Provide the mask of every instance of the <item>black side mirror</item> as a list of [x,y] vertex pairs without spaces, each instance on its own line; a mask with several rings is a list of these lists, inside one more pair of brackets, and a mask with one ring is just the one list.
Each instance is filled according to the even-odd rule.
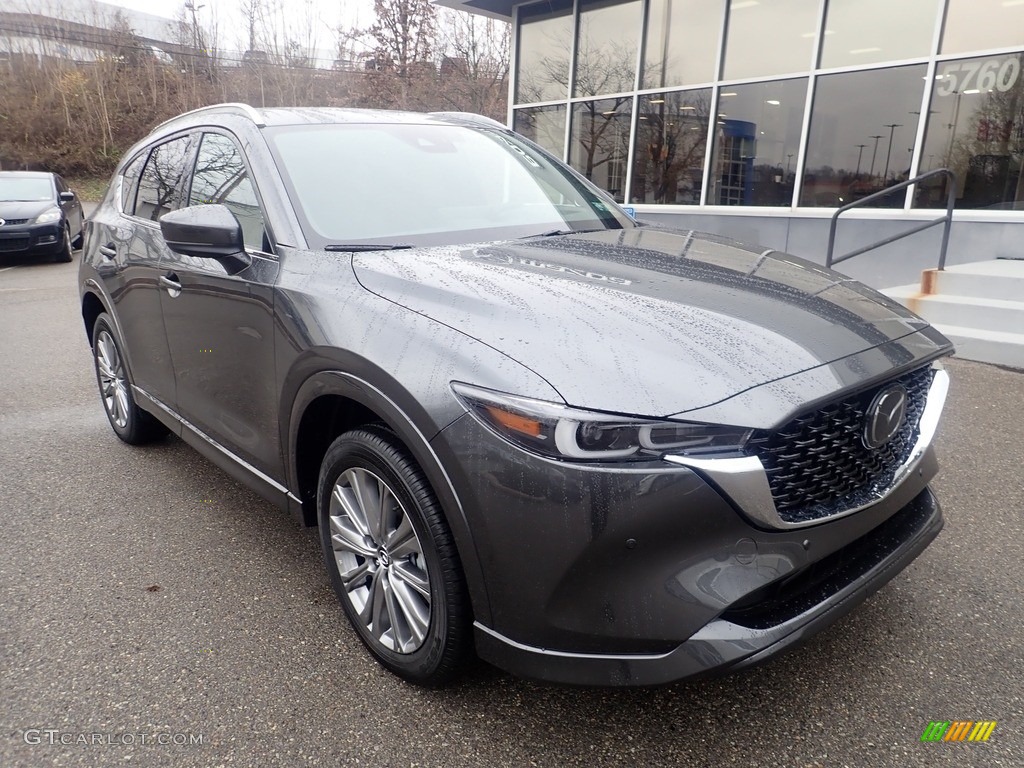
[[171,251],[185,255],[248,264],[250,260],[245,252],[242,229],[236,217],[221,203],[188,207],[170,212],[161,217],[159,221],[162,234]]
[[73,202],[75,199],[75,194],[70,191],[63,191],[59,193],[59,198],[60,202]]

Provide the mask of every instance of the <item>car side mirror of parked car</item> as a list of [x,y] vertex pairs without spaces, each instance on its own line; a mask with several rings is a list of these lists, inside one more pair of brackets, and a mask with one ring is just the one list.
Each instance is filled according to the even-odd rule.
[[167,244],[174,252],[194,257],[209,258],[247,266],[250,260],[244,249],[243,235],[240,223],[231,211],[220,203],[187,207],[170,212],[160,218],[161,232]]
[[59,193],[59,200],[62,202],[73,202],[75,199],[75,194],[70,191],[64,191]]

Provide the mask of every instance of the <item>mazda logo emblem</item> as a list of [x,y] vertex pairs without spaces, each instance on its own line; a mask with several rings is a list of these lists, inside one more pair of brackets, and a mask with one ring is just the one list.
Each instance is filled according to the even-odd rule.
[[867,410],[862,438],[865,446],[873,450],[880,448],[890,442],[897,434],[903,425],[907,409],[907,391],[903,386],[897,384],[884,389],[875,396]]

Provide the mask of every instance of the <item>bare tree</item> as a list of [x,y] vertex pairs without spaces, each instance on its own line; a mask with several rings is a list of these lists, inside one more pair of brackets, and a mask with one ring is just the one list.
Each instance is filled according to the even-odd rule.
[[451,9],[441,9],[438,18],[437,46],[443,57],[441,61],[439,94],[446,108],[483,114],[503,121],[505,117],[508,78],[510,65],[510,28],[507,23]]
[[413,63],[429,61],[434,47],[436,19],[434,7],[429,0],[374,0],[376,20],[369,33],[374,42],[379,59],[386,67],[392,67],[399,77],[408,77],[414,73]]

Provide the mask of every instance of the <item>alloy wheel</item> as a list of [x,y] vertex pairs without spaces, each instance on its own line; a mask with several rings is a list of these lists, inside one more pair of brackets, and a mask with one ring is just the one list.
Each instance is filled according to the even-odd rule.
[[101,397],[112,422],[119,428],[125,428],[128,422],[129,404],[126,378],[123,364],[112,336],[105,330],[100,330],[95,346],[95,356],[100,384]]
[[361,623],[371,637],[387,650],[402,654],[412,654],[422,646],[428,634],[431,616],[431,581],[421,543],[408,513],[389,485],[377,475],[363,468],[349,468],[338,477],[331,495],[329,510],[331,546],[345,593]]

